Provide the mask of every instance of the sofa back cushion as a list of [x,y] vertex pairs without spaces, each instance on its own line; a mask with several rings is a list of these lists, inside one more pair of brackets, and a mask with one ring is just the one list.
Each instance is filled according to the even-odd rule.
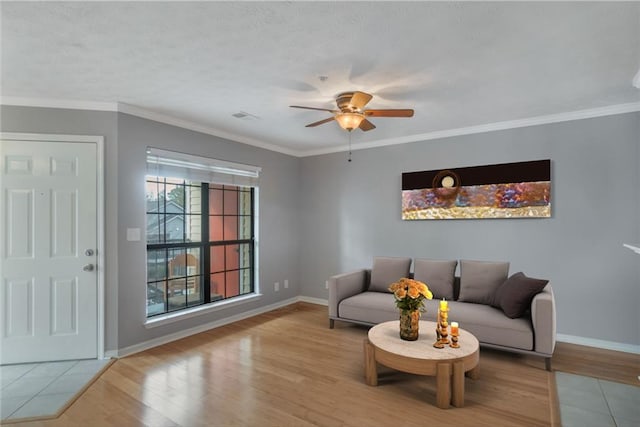
[[414,264],[414,279],[425,283],[433,294],[433,298],[438,299],[444,298],[452,301],[454,297],[454,291],[455,271],[457,264],[457,260],[442,260],[420,259],[415,259]]
[[482,261],[460,260],[460,290],[459,301],[491,305],[494,301],[494,296],[498,288],[504,283],[508,276],[509,262],[492,262]]
[[503,309],[502,310],[508,318],[518,318],[523,316],[530,308],[533,297],[542,291],[549,281],[542,279],[537,279],[528,277],[521,272],[518,272],[509,277],[496,291],[492,305],[497,308]]
[[368,291],[385,292],[389,292],[388,287],[393,283],[404,277],[409,277],[411,258],[383,257],[375,257],[372,268],[369,288]]

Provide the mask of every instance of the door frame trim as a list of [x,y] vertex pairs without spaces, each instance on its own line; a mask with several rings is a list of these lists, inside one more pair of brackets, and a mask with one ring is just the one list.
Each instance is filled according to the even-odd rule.
[[105,302],[105,188],[104,148],[104,136],[88,135],[75,135],[30,133],[0,132],[0,140],[53,142],[90,143],[96,144],[96,184],[97,240],[97,342],[97,357],[101,359],[105,358],[105,327],[106,323]]

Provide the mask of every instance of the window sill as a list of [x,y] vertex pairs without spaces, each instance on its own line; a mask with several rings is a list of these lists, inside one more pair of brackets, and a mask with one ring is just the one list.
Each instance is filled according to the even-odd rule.
[[244,296],[225,301],[212,303],[163,315],[155,316],[146,320],[144,324],[145,328],[149,329],[173,323],[198,316],[206,314],[235,306],[244,304],[261,298],[263,294],[256,293]]

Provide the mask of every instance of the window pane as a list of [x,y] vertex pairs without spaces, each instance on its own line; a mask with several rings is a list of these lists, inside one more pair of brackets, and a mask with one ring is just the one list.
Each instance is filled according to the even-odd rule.
[[209,215],[221,215],[223,212],[222,206],[223,200],[223,191],[214,189],[215,190],[210,189],[209,194]]
[[161,215],[157,214],[147,214],[146,234],[147,238],[147,243],[160,243],[161,227]]
[[145,193],[146,201],[146,212],[159,212],[160,207],[159,206],[159,196],[160,188],[158,182],[151,180],[147,180],[146,185],[146,195]]
[[177,279],[169,280],[168,285],[168,290],[169,294],[168,298],[169,308],[169,312],[177,309],[184,308],[186,305],[187,296],[186,292],[187,286],[187,278]]
[[228,298],[233,296],[237,296],[240,294],[239,289],[240,276],[239,271],[231,271],[226,273],[226,297]]
[[238,215],[238,191],[227,190],[225,186],[224,197],[224,215]]
[[181,277],[186,276],[186,266],[185,262],[186,256],[186,250],[183,248],[174,248],[172,249],[168,249],[168,259],[169,259],[168,263],[169,277]]
[[215,273],[219,272],[224,271],[224,265],[225,267],[224,258],[225,246],[212,246],[210,249],[210,269],[211,273]]
[[215,242],[216,241],[223,241],[223,216],[209,216],[209,241]]
[[226,298],[225,291],[225,273],[216,273],[211,275],[210,281],[211,297],[212,300],[217,299]]
[[166,204],[166,213],[181,214],[185,212],[185,188],[184,181],[178,179],[166,178],[165,190]]
[[238,216],[239,224],[239,234],[238,239],[251,239],[252,237],[251,216]]
[[201,215],[185,215],[185,237],[187,242],[197,242],[201,241],[201,237],[202,219]]
[[164,282],[148,283],[147,286],[147,306],[146,308],[147,316],[151,316],[157,314],[165,312],[165,301],[166,303],[164,288]]
[[202,200],[202,194],[201,187],[198,183],[198,185],[190,185],[185,187],[186,193],[186,205],[185,209],[187,213],[196,214],[200,214],[202,210],[201,206]]
[[147,176],[145,187],[146,212],[151,213],[157,213],[164,212],[164,178],[160,178],[149,176]]
[[185,219],[183,215],[167,214],[165,219],[166,223],[165,236],[165,241],[169,243],[184,242],[184,223]]
[[189,279],[191,280],[199,282],[195,287],[196,291],[187,294],[187,302],[188,306],[192,306],[197,305],[204,303],[202,291],[202,286],[199,284],[201,282],[202,276],[196,276]]
[[226,257],[226,261],[225,265],[227,270],[236,270],[240,268],[239,261],[239,245],[235,244],[236,245],[226,245],[226,251],[225,249]]
[[238,216],[224,216],[224,240],[238,240]]
[[250,268],[251,264],[251,244],[240,244],[239,247],[239,268]]
[[147,281],[152,282],[165,279],[166,277],[166,267],[167,265],[166,252],[163,248],[158,250],[147,250]]
[[200,267],[201,249],[198,247],[194,248],[188,248],[187,251],[185,263],[186,265],[186,272],[187,276],[191,276],[200,274]]
[[240,275],[241,281],[240,286],[240,290],[241,294],[247,294],[252,292],[251,274],[251,270],[247,268],[248,269],[245,269],[241,270]]

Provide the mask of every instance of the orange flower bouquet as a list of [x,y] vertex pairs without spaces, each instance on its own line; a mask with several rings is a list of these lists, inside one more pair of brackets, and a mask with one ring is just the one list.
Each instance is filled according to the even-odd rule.
[[390,285],[389,290],[394,293],[396,305],[400,310],[407,311],[411,311],[418,310],[423,311],[424,305],[424,299],[432,299],[433,295],[426,284],[417,280],[406,278],[401,278],[400,280]]

